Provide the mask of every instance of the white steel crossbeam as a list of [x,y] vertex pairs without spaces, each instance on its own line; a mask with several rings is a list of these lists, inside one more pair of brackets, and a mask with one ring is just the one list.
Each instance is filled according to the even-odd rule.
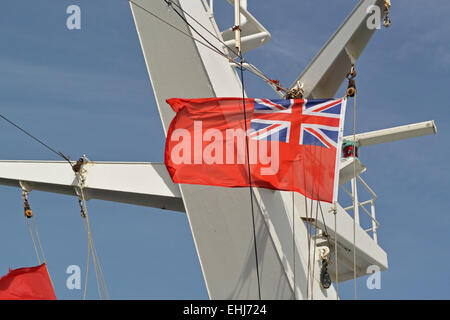
[[[178,186],[172,182],[164,164],[147,163],[143,162],[132,163],[124,162],[88,162],[83,167],[86,172],[86,185],[84,191],[88,199],[98,199],[159,208],[184,212],[184,207]],[[20,182],[25,183],[28,189],[64,194],[75,196],[78,183],[74,172],[67,162],[53,161],[0,161],[0,184],[9,186],[20,187]]]
[[346,75],[350,70],[353,63],[354,65],[375,32],[376,28],[369,28],[367,25],[371,6],[377,6],[384,9],[384,0],[362,0],[356,7],[307,67],[292,85],[291,89],[296,87],[299,82],[303,85],[305,97],[309,99],[316,98],[332,98],[335,94],[345,79]]
[[[424,122],[412,124],[396,127],[374,131],[358,134],[355,136],[356,142],[357,140],[359,146],[366,146],[389,142],[411,138],[416,137],[433,134],[437,134],[437,129],[433,120]],[[351,141],[353,140],[353,136],[348,136],[343,138]]]
[[[137,162],[96,162],[90,161],[84,164],[86,183],[84,191],[88,199],[94,199],[118,202],[184,212],[185,210],[178,184],[173,183],[163,163]],[[20,188],[20,182],[25,183],[30,190],[35,190],[77,196],[76,189],[78,184],[75,174],[67,162],[63,161],[35,161],[1,160],[0,165],[0,184]],[[345,183],[348,179],[348,168],[352,166],[353,158],[348,158],[341,161],[340,183]],[[366,169],[359,162],[358,167],[358,174]]]

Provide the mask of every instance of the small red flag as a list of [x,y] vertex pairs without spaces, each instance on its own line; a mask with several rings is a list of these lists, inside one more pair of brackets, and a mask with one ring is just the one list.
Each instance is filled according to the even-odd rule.
[[[165,153],[165,164],[174,182],[181,183],[236,187],[252,186],[271,189],[295,191],[315,200],[330,202],[337,201],[337,191],[346,99],[306,100],[298,99],[245,99],[245,116],[243,98],[173,99],[167,100],[176,114],[168,130]],[[248,173],[250,163],[250,178]]]
[[0,300],[57,300],[54,291],[45,263],[38,266],[15,269],[10,269],[8,274],[0,278]]

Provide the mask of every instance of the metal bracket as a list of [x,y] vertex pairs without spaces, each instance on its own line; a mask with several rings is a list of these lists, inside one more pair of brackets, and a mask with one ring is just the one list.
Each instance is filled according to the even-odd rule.
[[[86,186],[86,177],[85,175],[88,171],[84,168],[86,164],[90,162],[90,160],[85,156],[87,155],[83,155],[72,168],[73,168],[74,172],[75,172],[77,185],[74,188],[78,198],[81,198],[82,194],[81,192],[81,188],[85,188]],[[88,200],[90,198],[88,194],[84,193],[85,199]]]
[[19,184],[23,192],[24,192],[28,193],[32,191],[32,188],[30,184],[26,182],[22,181],[19,181]]

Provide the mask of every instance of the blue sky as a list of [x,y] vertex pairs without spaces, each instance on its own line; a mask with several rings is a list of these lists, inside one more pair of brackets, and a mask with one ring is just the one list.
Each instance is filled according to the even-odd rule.
[[[381,224],[378,241],[388,254],[390,269],[382,274],[382,290],[367,290],[364,278],[358,280],[358,297],[368,299],[389,299],[448,298],[449,231],[450,226],[448,194],[450,176],[447,164],[449,157],[449,108],[447,100],[450,66],[450,3],[445,0],[434,0],[425,6],[422,1],[393,0],[392,27],[378,31],[358,62],[358,92],[357,131],[361,132],[435,119],[438,129],[437,135],[363,148],[359,157],[368,169],[363,176],[377,194],[377,217]],[[37,3],[33,1],[10,1],[3,4],[0,13],[0,36],[2,43],[0,54],[0,112],[74,159],[85,153],[91,160],[163,162],[164,136],[130,9],[126,0],[67,1],[43,0]],[[207,293],[185,214],[135,206],[91,200],[88,204],[93,233],[110,296],[117,299],[207,299]],[[287,86],[295,79],[349,13],[357,1],[341,1],[281,0],[259,1],[249,0],[250,11],[272,34],[272,40],[265,46],[247,54],[246,58],[266,73]],[[85,271],[87,244],[76,198],[32,191],[30,201],[35,213],[58,299],[80,299],[82,290],[68,290],[65,285],[67,265],[77,264]],[[0,193],[2,207],[0,218],[0,274],[6,274],[8,269],[37,264],[24,220],[19,189],[1,186]],[[31,140],[6,123],[0,123],[0,159],[57,160],[56,156]],[[271,89],[257,78],[247,74],[246,89],[250,97],[275,97]],[[66,7],[72,4],[80,5],[82,13],[81,30],[71,31],[66,28]],[[231,6],[215,0],[215,14],[221,29],[233,24]],[[339,285],[342,299],[353,299],[352,281]],[[88,298],[96,299],[96,283],[91,269]],[[348,110],[345,132],[351,134],[353,114]]]

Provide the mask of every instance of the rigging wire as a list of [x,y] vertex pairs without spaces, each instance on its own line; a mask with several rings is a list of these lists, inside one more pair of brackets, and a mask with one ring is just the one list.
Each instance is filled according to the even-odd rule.
[[0,117],[4,120],[12,125],[18,129],[37,142],[66,161],[72,166],[72,164],[69,157],[64,155],[62,152],[58,151],[51,147],[40,139],[30,133],[9,119],[5,116],[1,114],[0,113]]
[[[90,243],[88,240],[88,250],[86,266],[86,274],[84,290],[83,295],[83,300],[86,300],[87,288],[89,272],[90,258],[90,251],[91,245],[90,247]],[[97,282],[97,290],[98,288],[98,280]],[[99,295],[100,297],[100,292]]]
[[[313,229],[313,225],[314,203],[314,199],[313,201],[314,196],[315,180],[313,179],[311,188],[310,193],[311,194],[310,201],[310,211],[308,216],[308,226],[307,230],[308,234],[308,260],[307,283],[307,297],[312,300],[314,299],[313,294],[313,285],[314,283],[312,278],[313,276],[313,267],[315,263],[311,250],[313,246],[312,243],[313,239],[312,235]],[[315,158],[315,155],[311,157]],[[317,148],[313,149],[316,150]]]
[[143,10],[158,20],[162,22],[181,33],[184,35],[201,44],[207,48],[215,52],[224,57],[234,64],[239,65],[239,63],[235,61],[222,52],[214,46],[211,47],[211,46],[206,43],[201,41],[195,37],[188,33],[182,30],[176,26],[168,22],[149,10],[138,4],[132,0],[126,0],[129,2]]
[[[244,119],[244,123],[246,135],[246,154],[248,167],[249,187],[251,206],[253,235],[255,255],[256,265],[256,272],[258,288],[258,296],[261,301],[261,291],[259,269],[259,261],[258,256],[256,232],[254,208],[253,193],[251,174],[249,152],[249,145],[247,129],[247,122],[245,93],[244,70],[244,60],[241,53],[237,54],[232,50],[240,59],[239,63],[232,59],[215,46],[191,25],[183,15],[179,11],[172,7],[173,10],[179,17],[187,25],[207,43],[206,44],[196,38],[164,20],[148,10],[137,4],[131,0],[127,0],[129,1],[161,21],[181,32],[192,39],[224,57],[232,63],[238,66],[240,70],[240,74],[242,91],[242,96]],[[199,22],[179,6],[176,5],[182,12],[186,14],[204,29],[214,36],[219,41],[226,46],[223,41],[219,39],[210,32]],[[176,4],[171,1],[163,0],[168,6]]]
[[335,255],[335,273],[336,293],[336,298],[338,301],[339,297],[339,292],[338,285],[339,281],[338,266],[338,258],[337,239],[337,213],[336,204],[335,202],[334,215],[334,223],[335,235],[334,239]]
[[[32,240],[33,245],[38,262],[39,265],[41,265],[41,260],[39,254],[33,234],[33,230],[39,245],[40,253],[42,259],[42,263],[46,264],[47,263],[42,244],[39,235],[38,231],[37,224],[34,218],[34,214],[29,204],[28,199],[28,194],[29,192],[21,181],[19,183],[22,190],[22,197],[24,204],[24,214],[29,233]],[[50,273],[47,268],[47,273],[51,283],[52,287],[54,288],[53,282]],[[28,220],[30,218],[32,221],[32,227]]]
[[[318,235],[318,228],[317,224],[318,220],[318,210],[320,202],[319,200],[316,200],[316,212],[314,220],[313,217],[313,201],[311,201],[311,238],[314,242],[313,247],[312,272],[311,281],[311,299],[314,300],[314,294],[315,272],[315,267],[317,263],[316,258],[317,245]],[[313,179],[312,196],[318,198],[320,185],[317,183],[317,179],[315,176]],[[322,153],[318,151],[318,147],[316,144],[314,147],[314,159],[317,159],[319,152],[320,156],[319,163],[321,163],[322,159]],[[312,228],[314,227],[314,238],[312,238]],[[313,225],[314,222],[314,226]]]
[[[172,7],[173,11],[178,15],[181,20],[183,20],[186,25],[190,27],[191,31],[192,30],[206,42],[212,50],[219,54],[236,63],[236,62],[218,48],[213,44],[204,36],[192,26],[189,22],[179,11]],[[172,3],[172,1],[164,0],[163,0],[170,8]],[[199,25],[200,23],[194,19]],[[186,13],[182,8],[183,13]],[[206,27],[202,26],[202,27],[206,29]],[[180,6],[177,7],[181,8]],[[238,54],[235,55],[239,56]]]
[[[335,271],[336,295],[336,298],[339,299],[338,282],[338,263],[337,242],[337,213],[336,202],[334,202],[333,207],[330,211],[333,212],[334,216],[334,247],[335,253],[334,255]],[[319,206],[321,213],[323,224],[324,224],[325,236],[327,239],[328,245],[331,249],[331,244],[330,237],[328,231],[326,222],[324,216],[322,207],[320,202],[319,201]]]
[[324,226],[325,236],[326,237],[328,242],[329,242],[329,239],[327,227],[324,217],[323,210],[320,202],[319,201],[319,206],[323,222]]
[[174,2],[171,0],[164,0],[168,5],[169,6],[174,5],[179,8],[182,12],[190,18],[203,29],[217,40],[223,45],[230,51],[237,56],[239,56],[239,55],[233,48],[229,46],[221,39],[207,28],[190,14],[186,11],[178,4]]
[[[248,62],[241,61],[239,65],[245,64],[247,69],[255,75],[259,77],[271,86],[276,91],[282,91],[286,94],[290,94],[290,91],[282,87],[279,82],[269,78],[266,76],[257,68],[252,64]],[[190,14],[186,11],[178,4],[170,0],[164,0],[168,6],[174,5],[180,9],[182,13],[186,15],[190,18],[204,30],[218,41],[231,52],[238,57],[241,57],[241,55],[229,46],[220,38],[212,32]],[[202,35],[188,22],[186,18],[181,15],[178,11],[174,9],[178,16],[197,34],[217,51],[222,55],[225,54],[210,42]],[[231,59],[232,63],[238,64],[233,60],[226,54],[224,55],[229,59]]]
[[294,300],[296,300],[296,252],[295,233],[295,196],[293,190],[292,192],[292,225],[293,223],[292,230],[292,240],[293,268],[293,280],[294,286],[293,284],[294,294]]
[[[37,259],[39,264],[41,264],[41,256],[42,258],[42,262],[46,264],[46,260],[42,244],[40,239],[36,222],[34,218],[34,214],[30,207],[28,199],[28,195],[29,191],[25,188],[21,181],[20,185],[22,189],[22,198],[24,205],[24,213],[25,219],[27,226],[33,245]],[[35,240],[35,236],[39,246],[39,252]],[[29,219],[31,219],[32,223],[29,222]]]
[[[354,279],[354,299],[357,300],[357,285],[356,262],[356,206],[358,205],[356,202],[356,165],[356,153],[354,150],[353,155],[353,184],[354,188],[353,201],[353,238],[353,263],[354,273],[353,271]],[[356,90],[353,98],[354,102],[354,106],[353,133],[353,142],[356,143]]]
[[[296,245],[296,230],[295,226],[296,222],[295,217],[295,195],[294,191],[291,191],[292,197],[292,244],[293,266],[293,282],[294,296],[294,300],[297,300],[296,276],[296,252],[297,254]],[[292,182],[293,186],[295,183],[296,176],[295,168],[292,177]]]
[[[356,259],[356,213],[358,204],[356,196],[357,192],[356,177],[356,149],[354,146],[353,151],[353,176],[352,183],[353,191],[352,195],[353,203],[353,266],[354,288],[354,299],[357,300],[357,282]],[[354,106],[353,111],[353,144],[356,144],[356,92],[357,94],[356,86],[354,78],[356,77],[355,66],[352,64],[350,72],[347,73],[346,77],[348,80],[347,97],[353,97]]]
[[[247,166],[248,170],[250,199],[251,203],[252,223],[254,244],[254,248],[256,264],[256,270],[258,289],[258,295],[260,301],[261,299],[260,276],[259,273],[259,263],[257,245],[255,218],[253,200],[253,193],[251,173],[249,151],[249,143],[247,127],[247,121],[245,97],[244,71],[244,70],[241,62],[240,70],[242,92],[242,96],[244,119],[244,127],[246,135],[246,148]],[[241,61],[242,63],[242,55],[241,57]]]
[[[207,44],[203,42],[166,21],[150,11],[131,0],[127,0],[131,3],[140,8],[157,19],[173,28],[188,37],[201,44],[222,56],[240,68],[242,85],[244,108],[244,115],[246,118],[245,103],[245,93],[243,77],[244,65],[244,60],[240,54],[240,63],[235,61],[225,54],[204,37],[176,10],[174,10],[186,24],[200,36]],[[82,206],[86,216],[86,230],[89,240],[89,250],[93,256],[93,262],[96,268],[97,282],[102,288],[104,296],[108,297],[106,290],[101,268],[99,264],[97,252],[95,248],[90,230],[90,226],[87,214],[86,202],[84,197],[83,186],[80,189],[82,200]],[[0,114],[0,117],[55,154],[68,162],[72,169],[76,171],[69,157],[51,147],[46,143],[4,116]],[[254,217],[253,194],[250,172],[250,164],[249,167],[249,178],[252,214],[253,228],[255,249],[256,267],[258,282],[258,290],[259,298],[261,299],[260,281],[256,241],[256,230]],[[267,77],[252,64],[247,63],[247,69],[277,89],[287,92],[290,92]],[[224,42],[215,36],[201,24],[190,15],[189,16],[211,34],[224,45],[230,49]],[[38,240],[40,249],[43,255],[42,245],[39,238]],[[37,248],[33,236],[32,238],[36,254]],[[248,140],[247,136],[247,156],[249,159]],[[87,276],[86,278],[84,297],[86,296]],[[33,220],[34,227],[37,228],[35,220]],[[31,236],[31,226],[28,224]],[[38,253],[38,261],[40,261]]]
[[313,301],[314,299],[314,289],[315,275],[316,255],[317,247],[318,229],[317,225],[318,211],[319,200],[316,200],[316,212],[314,222],[314,237],[313,242],[314,240],[313,251],[313,263],[312,268],[311,287],[311,297]]
[[[219,37],[209,30],[201,23],[179,5],[171,0],[163,0],[170,8],[173,4],[174,5],[180,9],[182,13],[186,15],[190,18],[203,29],[217,40],[236,56],[239,57],[239,53],[234,50],[219,38]],[[223,52],[219,49],[209,41],[192,26],[182,14],[175,9],[173,9],[176,14],[197,34],[212,47],[217,51],[221,53]]]
[[[189,23],[186,18],[181,15],[176,9],[172,7],[172,8],[183,21],[196,33],[206,41],[206,43],[202,41],[160,17],[146,8],[138,4],[132,0],[126,0],[130,3],[141,9],[148,14],[177,31],[189,38],[218,54],[226,59],[237,67],[240,67],[243,62],[244,61],[238,62],[234,60],[211,43],[202,35],[198,32],[196,28]],[[251,63],[245,62],[246,68],[248,70],[255,75],[260,78],[272,87],[276,92],[282,91],[286,94],[290,94],[290,90],[283,87],[278,82],[271,79],[265,75],[257,68]],[[210,31],[202,24],[179,6],[177,5],[181,10],[198,24],[204,29],[218,40],[222,44],[226,47],[229,48],[220,38],[216,36]],[[171,5],[176,3],[167,0],[163,0],[167,5],[168,1]],[[231,52],[235,53],[234,51]],[[238,54],[235,55],[239,56]]]
[[[86,216],[86,224],[85,228],[88,235],[89,249],[93,256],[93,262],[96,270],[98,290],[100,295],[99,287],[101,287],[103,292],[103,297],[109,299],[104,280],[103,275],[98,256],[92,237],[90,230],[90,226],[87,214],[86,202],[84,196],[83,187],[80,188],[83,203],[82,205],[80,200],[80,206],[82,206]],[[33,244],[33,245],[38,262],[41,264],[41,261],[35,240],[33,234],[33,229],[38,243],[43,262],[46,262],[44,251],[39,235],[36,222],[29,206],[27,198],[28,192],[22,184],[21,184],[25,209],[26,222]],[[3,115],[0,113],[0,118],[1,118],[15,127],[37,142],[69,163],[73,171],[77,172],[77,164],[73,165],[69,157],[51,147],[46,143]],[[85,299],[88,273],[88,266],[85,286],[85,290],[83,298]],[[32,218],[32,227],[27,219]],[[89,262],[89,256],[88,258],[88,264]]]
[[[306,294],[308,300],[309,298],[310,283],[311,263],[311,236],[312,230],[311,226],[312,214],[312,198],[311,200],[311,204],[309,212],[308,211],[308,207],[306,206],[307,227],[307,231],[308,251],[307,274],[307,287]],[[305,197],[306,204],[308,203],[307,198]]]
[[[316,213],[314,221],[314,235],[315,233],[314,240],[313,262],[312,281],[312,299],[314,299],[314,295],[313,294],[314,290],[315,272],[315,267],[318,262],[316,260],[317,243],[318,239],[318,213],[320,202],[321,201],[316,199]],[[315,190],[315,196],[319,200],[320,189],[320,184],[318,184],[316,175],[314,177],[313,186],[313,190]],[[322,163],[322,152],[320,152],[318,147],[319,146],[315,145],[314,152],[314,159],[318,159],[318,152],[320,156],[319,160],[319,163]],[[319,279],[319,281],[319,287],[321,284]],[[322,235],[322,230],[321,233]]]

